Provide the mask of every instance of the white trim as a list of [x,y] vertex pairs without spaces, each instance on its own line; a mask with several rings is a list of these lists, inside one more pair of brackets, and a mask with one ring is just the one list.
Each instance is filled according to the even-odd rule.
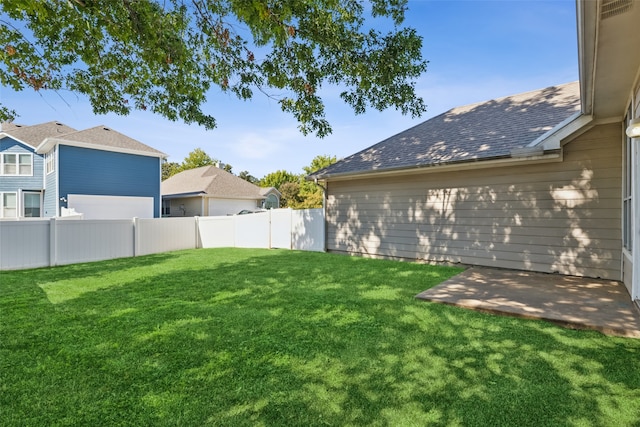
[[[9,152],[5,151],[5,152],[0,153],[0,176],[25,177],[34,177],[34,158],[33,153],[13,152]],[[5,159],[4,161],[6,155],[16,155],[16,161],[15,165],[16,169],[16,174],[7,174],[4,172],[5,164]],[[31,167],[30,174],[20,174],[20,156],[30,156],[30,165]]]
[[558,124],[529,143],[526,147],[535,147],[542,144],[545,150],[551,150],[560,148],[560,141],[568,136],[581,129],[592,121],[594,117],[588,116],[584,116],[579,110]]
[[63,145],[96,150],[138,155],[149,157],[157,157],[161,159],[168,157],[165,153],[155,152],[143,151],[119,147],[115,147],[89,143],[85,142],[72,141],[58,138],[46,138],[36,149],[36,153],[41,154],[48,151],[53,147],[57,145]]
[[[576,136],[585,132],[593,126],[593,117],[589,115],[584,115],[580,112],[577,112],[572,115],[527,145],[527,147],[534,147],[541,146],[545,150],[552,150],[561,148],[563,140],[572,136]],[[577,132],[580,134],[575,135]]]
[[[5,192],[0,192],[0,218],[18,218],[19,216],[19,191],[3,191]],[[16,215],[14,216],[9,216],[5,217],[4,214],[5,209],[4,200],[4,195],[7,194],[14,194],[16,198],[16,206],[15,204]]]
[[[55,155],[55,146],[53,149],[43,154],[44,160],[44,172],[45,176],[55,172],[56,168]],[[51,168],[49,171],[48,168],[49,164],[51,164]]]
[[58,147],[54,147],[55,164],[56,166],[54,171],[55,177],[55,197],[54,202],[55,210],[53,216],[58,218],[61,214],[60,204],[59,183],[60,180],[59,175],[59,151]]
[[0,135],[0,139],[5,138],[9,138],[20,144],[25,146],[29,149],[35,151],[35,147],[32,144],[18,138],[17,138],[10,134],[5,132],[1,132]]
[[23,191],[25,190],[21,191],[20,202],[21,200],[20,214],[22,214],[18,216],[25,218],[32,218],[30,217],[26,217],[25,212],[26,206],[25,199],[25,195],[30,194],[37,194],[39,197],[39,209],[40,213],[39,217],[43,217],[43,201],[42,192],[40,191]]
[[633,262],[632,275],[632,292],[631,294],[632,300],[640,300],[640,217],[640,186],[638,182],[640,178],[640,139],[635,137],[632,141],[632,200],[632,220],[630,225],[632,228],[632,258]]
[[563,158],[562,152],[531,156],[529,157],[509,157],[491,160],[466,161],[461,163],[428,165],[422,166],[406,166],[395,169],[379,170],[370,170],[359,172],[351,172],[332,174],[325,176],[319,176],[308,180],[316,179],[319,181],[335,181],[374,177],[391,176],[398,176],[449,171],[457,171],[474,169],[482,169],[506,166],[562,162]]

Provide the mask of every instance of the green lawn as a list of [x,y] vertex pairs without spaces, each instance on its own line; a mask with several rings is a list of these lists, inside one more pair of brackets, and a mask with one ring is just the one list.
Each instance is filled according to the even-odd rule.
[[0,426],[207,426],[415,425],[544,426],[640,426],[640,340],[606,337],[596,332],[572,331],[543,322],[495,316],[416,300],[414,295],[457,273],[459,269],[324,254],[274,250],[202,249],[103,262],[16,272],[0,272]]

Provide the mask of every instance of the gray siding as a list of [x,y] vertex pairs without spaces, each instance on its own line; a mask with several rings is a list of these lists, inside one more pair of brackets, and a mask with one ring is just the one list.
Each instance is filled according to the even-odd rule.
[[331,181],[328,185],[327,217],[328,233],[327,248],[332,251],[353,253],[376,257],[391,257],[452,262],[614,279],[621,279],[621,132],[619,124],[598,126],[565,146],[563,162],[450,172],[416,174],[402,177]]
[[[188,198],[170,199],[170,217],[198,216],[203,216],[204,214],[202,211],[202,197],[190,197]],[[184,207],[184,212],[179,208],[182,204]]]
[[50,174],[46,174],[44,178],[45,180],[45,188],[43,200],[43,217],[53,217],[59,215],[58,209],[59,203],[57,195],[57,177],[58,171],[57,156],[55,159],[54,171]]

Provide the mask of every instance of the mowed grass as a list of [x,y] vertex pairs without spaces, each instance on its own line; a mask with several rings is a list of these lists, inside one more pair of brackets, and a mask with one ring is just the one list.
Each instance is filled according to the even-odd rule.
[[456,274],[461,269],[316,253],[242,249],[204,249],[37,270],[0,273],[0,425],[5,426],[377,426],[475,425],[482,426],[637,426],[640,422],[640,340],[606,337],[596,332],[574,331],[543,322],[490,315],[413,299],[414,295]]

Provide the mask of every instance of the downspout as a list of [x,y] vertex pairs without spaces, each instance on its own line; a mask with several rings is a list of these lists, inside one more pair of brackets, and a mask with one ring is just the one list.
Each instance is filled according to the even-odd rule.
[[[627,132],[628,141],[631,145],[631,158],[629,161],[631,168],[631,195],[632,201],[630,222],[632,241],[631,255],[632,263],[632,278],[631,295],[632,299],[640,308],[640,221],[638,220],[640,211],[640,188],[638,181],[640,178],[640,138],[634,137],[633,133]],[[628,118],[630,122],[635,119],[640,118],[640,112],[637,108],[638,103],[637,94],[640,93],[640,85],[636,85],[632,90],[631,99],[631,117]],[[625,122],[625,126],[629,124]]]
[[323,252],[327,252],[328,229],[327,224],[326,208],[327,192],[327,188],[319,183],[318,178],[314,178],[314,184],[320,188],[321,188],[323,194],[322,201],[323,223],[324,228],[323,232],[324,232]]

